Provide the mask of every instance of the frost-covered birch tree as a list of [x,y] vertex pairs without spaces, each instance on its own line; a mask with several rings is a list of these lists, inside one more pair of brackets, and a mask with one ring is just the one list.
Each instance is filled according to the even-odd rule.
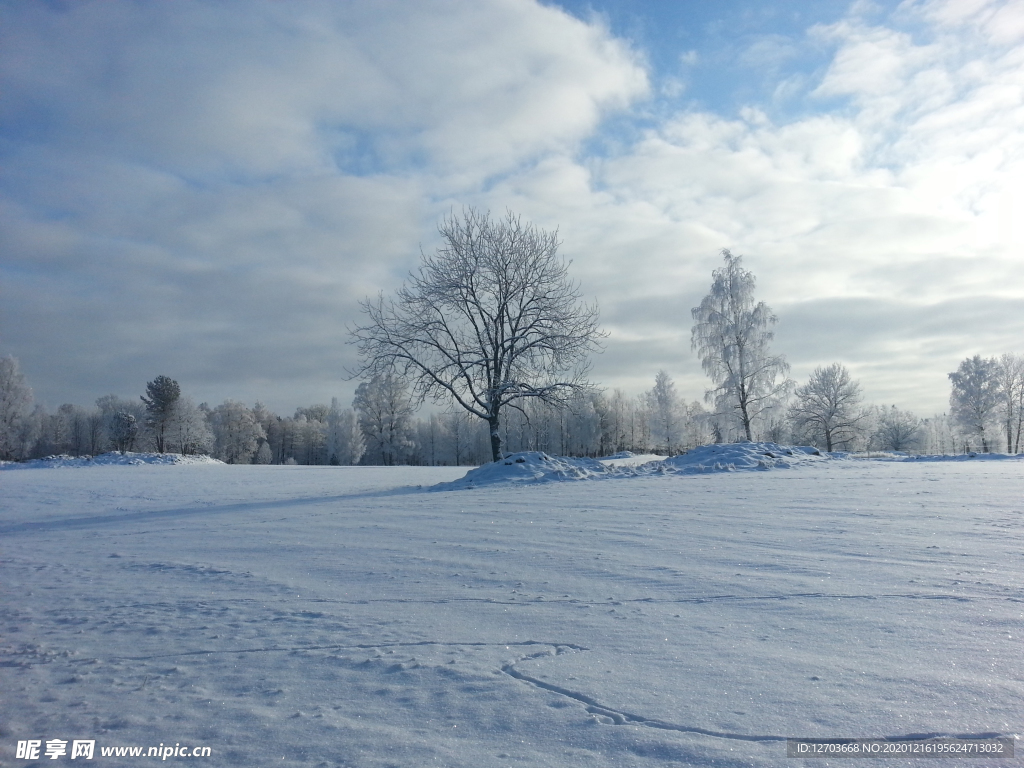
[[173,402],[165,431],[167,448],[185,455],[207,454],[214,448],[214,436],[204,411],[197,406],[191,398],[182,396]]
[[950,417],[946,414],[936,414],[931,417],[922,420],[922,430],[923,436],[922,449],[925,453],[945,455],[958,453],[960,441]]
[[21,438],[23,424],[29,415],[29,411],[32,403],[32,392],[19,368],[18,360],[12,356],[0,357],[0,460],[23,459],[25,446]]
[[413,447],[412,434],[412,420],[415,410],[406,382],[390,372],[373,377],[370,381],[361,383],[357,388],[353,403],[367,445],[373,449],[375,460],[378,455],[382,465],[394,465],[400,463],[407,452]]
[[978,437],[981,441],[983,452],[987,453],[989,449],[988,439],[993,420],[997,412],[1000,400],[1000,391],[998,375],[998,362],[993,358],[983,358],[978,354],[961,362],[957,371],[948,374],[952,387],[950,401],[952,418],[968,437]]
[[650,432],[654,450],[671,456],[677,453],[682,441],[682,423],[685,412],[681,412],[681,404],[672,379],[666,371],[660,370],[656,375],[654,387],[647,393],[651,423]]
[[600,337],[597,308],[582,303],[580,288],[568,278],[568,265],[558,257],[558,233],[541,230],[510,212],[495,222],[488,214],[468,207],[461,216],[449,215],[438,228],[443,242],[434,255],[423,255],[423,263],[392,300],[381,297],[363,303],[367,323],[352,329],[364,363],[359,373],[373,375],[395,372],[411,382],[418,397],[450,401],[488,424],[493,461],[501,458],[501,411],[532,397],[551,403],[567,403],[572,395],[588,388],[588,354],[596,349]]
[[357,465],[365,452],[365,442],[357,418],[351,409],[341,409],[337,399],[333,397],[330,409],[327,415],[327,450],[332,464],[347,465]]
[[754,291],[756,280],[751,272],[742,268],[742,256],[734,256],[726,248],[722,253],[724,266],[714,271],[711,291],[691,313],[695,323],[692,329],[691,344],[700,356],[703,369],[716,385],[706,393],[707,402],[714,402],[719,412],[732,414],[738,419],[747,442],[753,439],[752,425],[759,414],[785,394],[792,383],[785,377],[790,367],[784,357],[770,354],[769,346],[775,335],[771,329],[778,319],[764,302],[755,302]]
[[227,400],[212,411],[209,418],[215,441],[216,457],[230,464],[248,464],[258,447],[260,439],[265,437],[263,430],[252,411],[241,402]]

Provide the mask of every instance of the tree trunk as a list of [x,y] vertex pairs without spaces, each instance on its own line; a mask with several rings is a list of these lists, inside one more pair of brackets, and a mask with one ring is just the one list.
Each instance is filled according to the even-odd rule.
[[492,453],[492,461],[498,462],[502,457],[501,452],[501,443],[499,415],[495,411],[487,420],[489,426],[489,430]]
[[742,421],[745,433],[746,441],[748,442],[752,442],[752,435],[750,418],[749,418],[747,410],[746,402],[741,402]]

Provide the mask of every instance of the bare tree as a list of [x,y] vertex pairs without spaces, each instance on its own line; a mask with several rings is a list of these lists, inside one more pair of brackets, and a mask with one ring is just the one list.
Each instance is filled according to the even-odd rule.
[[443,415],[442,422],[445,428],[445,436],[447,440],[447,448],[454,466],[464,465],[468,461],[472,462],[474,438],[470,414],[461,410],[451,410]]
[[509,211],[500,221],[492,221],[489,214],[468,207],[461,216],[451,215],[438,227],[444,243],[433,256],[423,255],[423,264],[391,301],[382,296],[362,304],[369,320],[352,331],[364,362],[360,373],[374,375],[394,371],[411,381],[418,397],[453,401],[488,424],[493,461],[501,457],[500,419],[504,406],[518,407],[517,401],[530,397],[557,404],[567,403],[573,394],[589,388],[587,355],[596,348],[599,337],[597,307],[582,304],[579,287],[568,279],[567,264],[557,257],[557,233],[540,230]]
[[884,450],[902,451],[917,447],[923,438],[922,431],[922,421],[911,412],[899,409],[894,405],[888,408],[883,408],[878,418],[878,425],[873,437],[873,442],[880,448]]
[[297,408],[294,418],[297,419],[301,416],[305,416],[308,420],[322,423],[326,423],[332,407],[325,404],[315,404],[310,406]]
[[94,409],[87,412],[88,453],[94,456],[102,453],[105,449],[105,442],[106,438],[104,417],[101,411]]
[[956,453],[960,442],[950,418],[947,414],[936,414],[931,417],[922,420],[923,442],[923,450],[927,453],[944,454]]
[[673,380],[666,371],[661,370],[656,374],[655,385],[647,394],[651,420],[651,436],[654,443],[654,450],[671,456],[677,452],[682,440],[681,429],[683,417],[685,413],[685,405],[681,405]]
[[999,404],[999,380],[997,375],[998,363],[994,358],[984,359],[979,355],[963,360],[956,371],[948,374],[952,384],[950,400],[952,418],[964,431],[967,435],[975,435],[980,438],[983,452],[988,453],[988,431]]
[[699,401],[694,400],[686,408],[686,418],[687,424],[685,448],[689,449],[713,442],[713,415],[708,412]]
[[999,359],[996,371],[1002,403],[1001,411],[1005,426],[1007,445],[1007,453],[1014,454],[1019,451],[1021,432],[1024,425],[1024,357],[1010,353],[1005,353]]
[[848,442],[857,436],[863,416],[859,408],[861,398],[859,383],[852,380],[848,370],[838,362],[825,367],[818,367],[813,371],[807,384],[796,388],[795,401],[790,410],[791,418],[796,429],[806,431],[824,441],[826,450],[831,452],[836,445]]
[[81,408],[72,404],[68,403],[62,405],[55,416],[64,422],[65,441],[60,447],[60,451],[69,453],[75,456],[82,456],[88,452],[88,424],[87,413]]
[[752,423],[759,413],[782,397],[792,384],[786,377],[790,367],[783,356],[774,356],[769,353],[769,344],[775,335],[770,329],[778,320],[766,303],[754,301],[755,276],[741,266],[742,256],[734,256],[726,249],[721,252],[726,265],[714,271],[711,291],[691,313],[695,323],[692,329],[691,346],[700,356],[703,368],[716,385],[706,393],[706,400],[715,402],[718,409],[738,416],[747,441],[752,441]]

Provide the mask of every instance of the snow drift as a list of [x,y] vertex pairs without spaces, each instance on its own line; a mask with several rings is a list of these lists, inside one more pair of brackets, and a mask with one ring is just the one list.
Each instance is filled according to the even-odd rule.
[[471,470],[461,479],[435,486],[436,490],[464,489],[499,484],[536,483],[647,476],[661,474],[690,474],[790,468],[799,465],[847,458],[847,454],[822,452],[812,447],[790,447],[769,443],[744,443],[737,444],[702,446],[677,456],[634,465],[620,463],[621,455],[606,460],[566,457],[554,457],[540,451],[529,451],[512,454],[497,462],[493,462]]
[[599,478],[612,474],[623,474],[624,470],[607,466],[597,459],[564,457],[553,457],[541,451],[524,451],[507,456],[503,460],[486,464],[470,470],[463,478],[434,486],[435,490],[465,489],[488,485],[516,483],[535,483]]
[[828,453],[810,446],[781,446],[771,442],[702,445],[680,455],[668,458],[661,462],[652,462],[641,468],[657,472],[684,474],[724,471],[783,469],[799,465],[847,458],[849,454],[836,452]]
[[221,461],[204,455],[192,455],[127,452],[123,454],[116,452],[109,452],[93,457],[76,457],[64,454],[21,462],[0,462],[0,469],[27,469],[72,468],[96,466],[159,465],[224,464]]

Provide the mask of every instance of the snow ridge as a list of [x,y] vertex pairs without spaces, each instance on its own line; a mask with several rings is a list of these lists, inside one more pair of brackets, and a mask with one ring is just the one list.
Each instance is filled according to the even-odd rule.
[[657,464],[663,464],[666,472],[677,474],[689,474],[720,471],[760,470],[788,468],[798,465],[848,458],[848,454],[839,452],[827,453],[810,446],[782,446],[772,442],[724,444],[701,446],[680,455],[646,465],[656,471],[661,471]]
[[0,462],[0,469],[31,469],[74,468],[98,466],[154,465],[165,465],[224,464],[219,460],[203,455],[186,455],[167,453],[127,452],[123,454],[116,452],[109,452],[92,457],[76,457],[64,454],[21,462]]
[[512,454],[501,460],[471,470],[461,479],[436,485],[432,490],[454,490],[501,484],[538,483],[671,474],[696,474],[712,472],[779,469],[790,468],[799,465],[848,458],[848,453],[825,453],[813,447],[787,447],[768,442],[702,446],[675,457],[652,461],[635,466],[619,463],[620,455],[602,460],[586,458],[554,457],[540,451],[528,451]]
[[500,484],[551,482],[600,478],[612,474],[628,474],[627,470],[608,466],[596,459],[585,458],[555,457],[539,451],[525,451],[509,455],[502,460],[472,469],[461,479],[432,486],[436,490],[450,490]]

